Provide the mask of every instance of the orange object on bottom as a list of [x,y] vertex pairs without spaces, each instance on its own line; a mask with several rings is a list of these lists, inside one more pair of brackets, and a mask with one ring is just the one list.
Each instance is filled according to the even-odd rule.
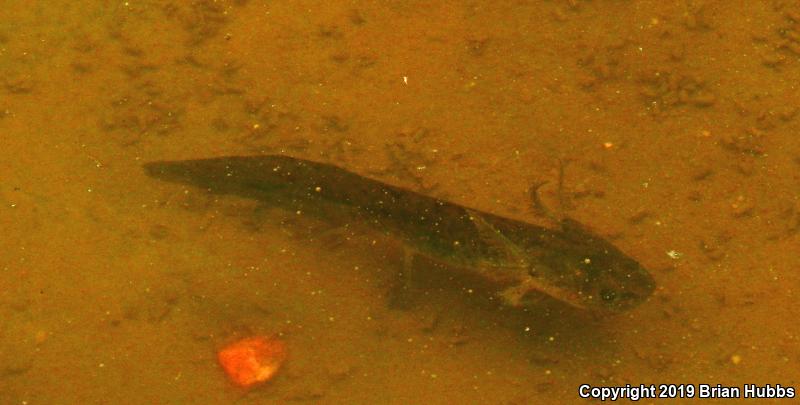
[[240,340],[225,347],[218,354],[218,360],[226,373],[233,382],[242,387],[249,387],[266,381],[273,377],[287,357],[286,345],[276,338],[257,336]]

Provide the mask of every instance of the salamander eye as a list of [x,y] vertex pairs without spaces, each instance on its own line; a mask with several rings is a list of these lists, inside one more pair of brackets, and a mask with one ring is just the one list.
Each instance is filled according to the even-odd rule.
[[609,303],[614,301],[617,297],[617,293],[613,290],[609,289],[604,289],[600,291],[600,295],[603,300],[604,301]]

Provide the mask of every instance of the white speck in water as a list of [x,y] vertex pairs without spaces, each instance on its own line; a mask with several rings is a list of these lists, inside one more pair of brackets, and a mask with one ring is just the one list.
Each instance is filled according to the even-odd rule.
[[674,250],[671,250],[666,252],[666,254],[671,258],[676,260],[681,258],[683,255],[683,254]]

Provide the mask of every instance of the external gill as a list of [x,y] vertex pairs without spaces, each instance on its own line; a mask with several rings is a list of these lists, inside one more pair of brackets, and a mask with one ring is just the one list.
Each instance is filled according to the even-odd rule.
[[528,295],[532,292],[548,295],[555,298],[564,299],[568,297],[565,301],[576,307],[583,308],[572,292],[552,285],[535,276],[536,270],[527,258],[525,251],[509,239],[493,226],[481,215],[474,211],[468,209],[467,212],[470,216],[470,220],[475,224],[481,238],[488,244],[499,251],[504,259],[501,263],[482,263],[482,267],[493,273],[504,269],[504,274],[487,274],[488,277],[512,283],[497,294],[505,304],[514,307],[521,307],[532,302]]
[[475,225],[482,240],[501,253],[502,263],[482,263],[483,267],[488,271],[495,273],[499,270],[504,270],[504,274],[489,274],[487,276],[505,281],[510,277],[501,277],[510,275],[512,285],[499,292],[498,295],[505,304],[515,307],[521,306],[524,298],[530,291],[541,291],[541,284],[534,278],[528,272],[531,265],[527,259],[524,251],[488,222],[483,216],[472,210],[467,210],[471,220]]

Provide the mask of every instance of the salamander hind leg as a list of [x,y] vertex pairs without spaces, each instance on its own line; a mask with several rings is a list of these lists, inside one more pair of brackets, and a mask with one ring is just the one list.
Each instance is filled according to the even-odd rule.
[[393,280],[388,293],[388,306],[393,309],[409,309],[411,306],[412,273],[414,270],[414,259],[417,253],[408,247],[403,247],[403,261],[401,269],[397,273]]

